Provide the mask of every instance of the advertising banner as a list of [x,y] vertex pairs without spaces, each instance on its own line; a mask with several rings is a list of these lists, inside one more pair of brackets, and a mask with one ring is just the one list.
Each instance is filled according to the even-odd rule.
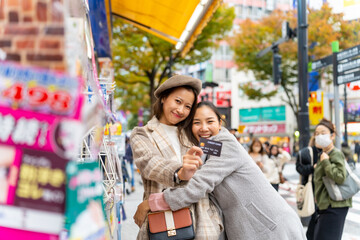
[[66,227],[69,231],[69,240],[74,239],[78,240],[87,239],[105,239],[106,234],[105,227],[106,227],[102,201],[103,195],[102,180],[103,178],[97,162],[80,163],[70,162],[66,171],[68,180],[66,194],[66,211],[67,225]]
[[286,119],[286,110],[285,106],[274,106],[276,107],[270,106],[272,107],[253,108],[241,109],[239,110],[240,118],[240,122],[243,123],[259,122],[274,121],[285,121]]
[[65,201],[65,188],[66,178],[65,171],[67,163],[77,155],[82,135],[81,112],[83,100],[81,79],[71,77],[64,74],[44,69],[27,67],[7,62],[0,62],[0,205],[0,223],[1,239],[58,239],[64,223]]
[[246,125],[244,128],[242,133],[251,134],[249,133],[256,134],[266,134],[285,133],[286,131],[286,125],[284,124],[258,124],[254,125]]
[[323,119],[324,115],[324,110],[323,112],[324,107],[323,98],[323,92],[321,91],[316,91],[314,92],[310,92],[309,105],[309,116],[310,124],[312,125],[316,125]]

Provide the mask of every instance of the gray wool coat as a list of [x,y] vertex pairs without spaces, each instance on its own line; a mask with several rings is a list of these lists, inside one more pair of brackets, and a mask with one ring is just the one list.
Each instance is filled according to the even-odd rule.
[[183,208],[197,201],[202,198],[208,193],[212,192],[223,214],[225,230],[227,238],[231,240],[236,240],[240,239],[249,240],[270,240],[274,239],[287,240],[295,240],[306,239],[301,222],[296,213],[269,183],[259,168],[238,141],[223,127],[219,134],[213,137],[212,140],[223,142],[222,149],[220,157],[209,156],[204,165],[195,174],[184,188],[168,189],[164,191],[164,196],[165,200],[173,211]]

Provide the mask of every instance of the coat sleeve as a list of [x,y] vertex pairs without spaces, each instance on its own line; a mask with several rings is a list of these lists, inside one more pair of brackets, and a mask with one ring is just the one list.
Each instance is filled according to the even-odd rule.
[[146,179],[157,182],[168,187],[172,187],[175,186],[174,179],[174,174],[176,170],[180,168],[183,165],[179,162],[166,159],[163,157],[157,147],[153,145],[146,132],[143,126],[139,128],[135,128],[133,131],[130,139],[133,156],[134,161],[142,176]]
[[326,176],[334,180],[336,184],[343,184],[346,178],[346,174],[345,161],[344,155],[340,152],[336,152],[332,154],[331,153],[330,159],[325,159],[319,163],[324,166],[324,168]]
[[198,201],[202,198],[206,196],[206,194],[212,192],[216,186],[220,184],[223,180],[242,165],[241,158],[248,157],[250,162],[252,160],[245,150],[236,141],[231,139],[228,135],[220,136],[213,140],[220,141],[223,143],[220,157],[210,156],[204,165],[197,171],[184,188],[168,189],[164,190],[164,196],[165,200],[173,211],[180,209]]

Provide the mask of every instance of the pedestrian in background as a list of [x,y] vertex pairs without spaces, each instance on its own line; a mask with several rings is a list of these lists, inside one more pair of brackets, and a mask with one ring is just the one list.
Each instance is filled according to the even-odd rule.
[[285,179],[282,173],[283,168],[284,164],[290,161],[291,157],[289,153],[280,148],[276,145],[271,145],[269,152],[270,152],[268,156],[269,156],[268,171],[265,175],[271,184],[275,189],[277,192],[278,190],[280,182],[281,183],[285,183]]
[[[301,176],[301,184],[305,186],[308,181],[308,178],[310,174],[314,174],[315,164],[318,162],[319,154],[322,150],[317,148],[315,145],[315,136],[310,137],[309,145],[310,149],[307,147],[300,150],[301,154],[297,154],[296,161],[296,170]],[[307,233],[307,238],[309,239],[313,239],[309,237],[313,236],[312,235],[314,230],[315,222],[317,216],[317,212],[315,211],[311,216],[310,220],[308,224]],[[312,181],[313,193],[314,191],[314,177],[312,177]],[[316,202],[315,204],[315,208],[317,209]],[[309,152],[312,151],[312,154]]]
[[[143,127],[135,127],[130,138],[134,161],[141,174],[144,188],[144,195],[143,200],[148,200],[150,193],[158,193],[170,187],[178,187],[187,183],[186,181],[190,179],[196,169],[193,168],[194,163],[199,164],[201,160],[194,150],[189,148],[192,146],[185,133],[185,127],[191,124],[195,111],[198,95],[201,90],[202,84],[201,80],[193,78],[188,76],[176,75],[165,81],[155,92],[156,101],[153,107],[154,115],[150,121]],[[198,239],[210,239],[218,240],[222,229],[222,224],[221,219],[215,206],[209,199],[206,194],[199,202],[190,206],[193,212],[195,231]],[[141,226],[137,239],[144,240],[148,239],[148,223],[147,218],[143,224],[136,223]]]
[[130,167],[130,178],[131,188],[131,192],[134,192],[135,190],[135,182],[134,171],[133,156],[129,137],[126,136],[126,146],[125,155],[124,157],[127,163]]
[[316,240],[341,240],[346,216],[350,207],[352,206],[352,198],[341,201],[335,201],[330,198],[322,178],[325,176],[335,181],[336,184],[341,184],[345,181],[346,177],[345,158],[341,150],[336,148],[333,143],[336,133],[334,125],[331,121],[324,119],[315,127],[315,147],[322,149],[319,161],[315,164],[314,175],[315,195],[315,199],[318,209],[314,227],[311,232],[310,230],[306,233],[309,240],[313,239]]
[[174,211],[178,210],[196,202],[208,192],[212,192],[223,213],[227,239],[231,240],[242,239],[267,240],[271,239],[292,240],[306,239],[302,226],[297,215],[281,196],[275,192],[251,158],[236,139],[221,125],[222,121],[219,112],[211,102],[200,102],[196,111],[191,131],[193,136],[189,136],[194,145],[198,145],[200,136],[223,143],[220,156],[204,155],[205,163],[194,175],[187,185],[183,188],[167,189],[163,192],[151,195],[149,201],[145,201],[139,205],[136,215],[141,221],[149,210],[154,211],[162,211],[170,208]]
[[256,138],[254,138],[249,148],[248,154],[249,152],[249,154],[258,166],[262,171],[263,173],[267,173],[268,171],[268,163],[269,161],[268,156],[265,151],[265,149],[262,144],[260,140]]
[[359,161],[360,157],[360,145],[358,141],[356,141],[355,144],[355,150],[354,151],[357,157],[357,160],[359,163],[360,159]]
[[355,162],[353,158],[354,153],[353,152],[350,147],[346,142],[343,142],[341,145],[341,150],[345,157],[345,158],[352,170],[356,169]]
[[263,147],[264,145],[264,149],[267,155],[271,154],[270,153],[270,146],[271,146],[269,142],[267,141],[265,141]]

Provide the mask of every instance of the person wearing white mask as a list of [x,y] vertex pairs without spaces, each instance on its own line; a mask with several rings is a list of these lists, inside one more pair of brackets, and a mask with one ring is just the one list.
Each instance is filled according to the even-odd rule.
[[342,152],[334,146],[333,141],[335,139],[336,131],[333,123],[326,119],[322,119],[315,129],[315,146],[321,149],[320,160],[314,167],[315,200],[318,207],[316,214],[318,215],[314,220],[309,223],[307,234],[308,240],[314,239],[317,240],[341,240],[346,216],[350,207],[352,206],[352,200],[351,198],[341,201],[335,201],[330,198],[322,178],[325,176],[335,181],[336,184],[341,184],[345,181],[346,177],[345,158]]

